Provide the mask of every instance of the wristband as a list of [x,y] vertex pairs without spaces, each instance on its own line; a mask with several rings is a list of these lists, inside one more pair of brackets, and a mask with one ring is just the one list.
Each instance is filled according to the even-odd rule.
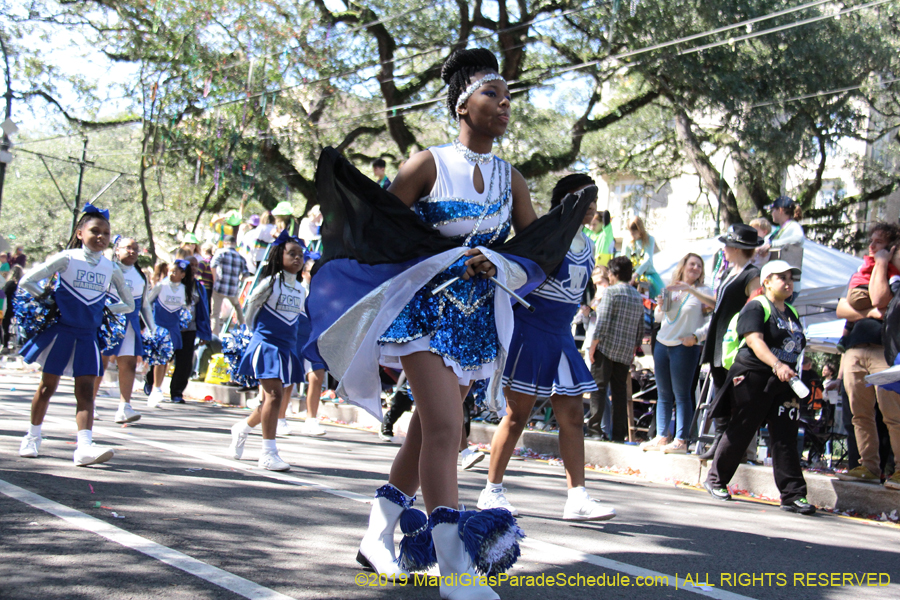
[[777,368],[781,363],[782,365],[781,361],[777,360],[776,361],[772,366],[772,372],[777,375]]

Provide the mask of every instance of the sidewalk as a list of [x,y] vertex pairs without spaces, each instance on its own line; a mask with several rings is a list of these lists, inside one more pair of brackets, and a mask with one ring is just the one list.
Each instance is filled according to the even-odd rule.
[[[683,484],[700,487],[706,478],[709,465],[691,455],[667,455],[656,452],[642,452],[639,447],[615,443],[585,440],[585,460],[587,464],[616,471],[626,469],[634,475],[653,482],[665,484]],[[839,481],[837,477],[804,471],[808,489],[808,501],[821,508],[877,517],[883,513],[900,512],[900,492],[889,490],[880,485]],[[730,487],[750,496],[777,500],[779,496],[770,466],[755,466],[744,464],[739,467]],[[320,416],[365,427],[377,427],[378,423],[369,415],[360,413],[354,406],[323,402],[319,411]],[[558,457],[558,435],[551,433],[525,430],[516,447],[527,448],[538,454]],[[489,445],[497,426],[473,422],[469,439],[471,443]]]

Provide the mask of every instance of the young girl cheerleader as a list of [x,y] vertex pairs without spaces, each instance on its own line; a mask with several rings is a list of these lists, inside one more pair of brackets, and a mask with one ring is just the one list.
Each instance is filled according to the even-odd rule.
[[246,317],[247,323],[253,326],[253,335],[243,354],[239,367],[239,373],[259,380],[262,391],[262,402],[247,419],[239,421],[232,428],[232,441],[229,451],[235,460],[241,459],[246,439],[253,428],[262,423],[263,450],[258,463],[260,468],[275,471],[287,471],[291,466],[278,455],[276,444],[276,428],[285,387],[300,382],[302,375],[302,364],[296,352],[298,323],[303,310],[306,294],[297,277],[303,266],[305,245],[300,241],[283,230],[273,244],[269,259],[261,273],[261,278],[247,302]]
[[[169,332],[174,350],[177,351],[183,347],[180,318],[182,309],[188,308],[187,298],[193,298],[194,283],[190,261],[183,259],[176,259],[168,277],[163,278],[149,294],[148,300],[153,303],[153,312],[156,325],[164,328]],[[167,365],[155,365],[152,370],[153,386],[147,401],[148,408],[156,408],[163,400],[162,384],[167,370]]]
[[[130,423],[139,420],[142,416],[131,407],[131,398],[136,372],[137,358],[143,354],[140,320],[142,316],[151,332],[155,327],[151,304],[147,299],[150,287],[137,262],[140,249],[137,241],[132,238],[121,238],[114,244],[114,261],[121,271],[134,300],[135,309],[126,315],[126,326],[125,335],[121,342],[107,354],[103,356],[103,363],[105,368],[112,357],[116,357],[120,395],[120,402],[114,419],[116,423]],[[102,378],[98,377],[95,384],[95,397]],[[114,299],[120,300],[111,289],[110,294]]]
[[[418,569],[430,562],[427,551],[414,555],[409,544],[401,544],[401,566],[394,557],[393,534],[398,521],[413,541],[430,532],[441,575],[440,597],[458,600],[499,598],[475,573],[498,573],[512,566],[519,553],[517,539],[522,535],[510,513],[502,509],[460,512],[458,508],[457,457],[463,423],[463,401],[473,380],[489,378],[502,365],[512,332],[512,312],[508,295],[498,291],[491,277],[515,290],[535,280],[534,262],[515,263],[489,248],[500,247],[513,225],[519,233],[536,219],[525,179],[506,162],[491,154],[493,142],[506,131],[510,116],[510,93],[491,51],[480,49],[455,52],[446,62],[441,75],[448,84],[449,113],[459,124],[459,136],[453,143],[429,149],[410,158],[385,195],[374,184],[364,183],[328,150],[323,153],[316,179],[325,218],[323,227],[324,261],[313,277],[309,306],[314,335],[312,342],[332,372],[342,378],[339,388],[343,395],[380,417],[377,393],[367,394],[377,383],[377,363],[406,371],[417,406],[405,441],[394,462],[388,484],[378,490],[358,556],[359,562],[383,575],[404,576],[407,565]],[[337,275],[367,259],[371,274],[390,272],[383,262],[401,266],[404,260],[432,253],[412,248],[413,238],[425,240],[438,252],[399,272],[347,308],[331,326],[323,322],[319,307],[329,300],[337,304],[358,281]],[[541,240],[544,249],[563,240],[566,248],[581,223],[588,199],[595,191],[574,201],[579,209],[556,213],[543,223],[559,224],[559,230]],[[344,240],[367,242],[355,233],[363,225],[354,219],[365,220],[366,231],[388,231],[400,222],[405,230],[389,243],[350,248]],[[430,518],[420,528],[407,514],[420,483]],[[369,216],[386,215],[383,224],[371,225]],[[546,264],[562,260],[555,248]],[[413,219],[403,205],[413,208],[419,220]],[[400,246],[411,248],[407,255],[396,252]],[[337,178],[342,185],[333,187],[328,178]],[[338,261],[342,253],[356,261]]]
[[[74,454],[74,465],[83,466],[105,462],[114,456],[114,449],[94,445],[92,439],[95,379],[103,373],[98,343],[98,331],[102,323],[104,306],[114,314],[129,313],[134,310],[134,301],[121,271],[102,254],[110,242],[109,211],[96,209],[89,202],[85,207],[66,249],[34,267],[22,278],[20,285],[37,299],[44,291],[39,282],[58,274],[58,285],[52,296],[59,309],[59,320],[25,344],[21,352],[26,363],[38,362],[42,367],[42,381],[32,400],[31,425],[20,446],[20,457],[38,457],[41,441],[41,426],[47,411],[50,399],[57,388],[61,375],[73,376],[76,401],[77,445]],[[121,301],[107,306],[105,300],[109,289],[113,289]]]
[[[194,368],[194,360],[196,340],[199,339],[208,341],[212,339],[211,324],[205,287],[196,279],[187,303],[191,316],[190,322],[180,330],[181,348],[175,351],[173,356],[174,368],[170,382],[170,397],[172,403],[184,404],[183,394]],[[197,258],[187,250],[183,248],[176,252],[176,258],[187,260],[190,264],[191,273],[196,273],[199,262]]]
[[[304,308],[299,318],[298,327],[296,353],[301,358],[306,379],[308,384],[306,397],[307,415],[301,434],[308,436],[318,436],[325,435],[326,431],[318,422],[317,413],[321,397],[321,392],[325,377],[324,364],[313,362],[303,357],[303,347],[307,344],[311,331],[311,324]],[[277,436],[289,436],[292,430],[287,420],[286,415],[293,389],[293,384],[285,387],[277,427]],[[308,296],[309,291],[310,275],[314,260],[306,260],[301,275],[301,285]]]
[[[520,305],[514,306],[515,328],[503,377],[504,393],[507,403],[507,413],[500,422],[491,442],[490,465],[486,487],[481,493],[477,506],[481,509],[502,507],[517,515],[517,510],[507,501],[502,484],[504,475],[516,443],[530,418],[538,395],[549,396],[559,425],[559,443],[568,482],[568,498],[563,511],[563,519],[580,521],[612,519],[616,511],[591,499],[584,486],[584,446],[583,425],[584,417],[583,394],[598,389],[577,348],[571,330],[571,324],[583,302],[584,293],[594,266],[594,251],[589,239],[583,231],[574,239],[565,259],[556,272],[526,298],[536,309],[532,314]],[[566,194],[594,184],[593,179],[586,174],[573,174],[561,179],[553,190],[551,207],[556,206]],[[592,205],[585,218],[585,224],[589,224],[597,207]]]

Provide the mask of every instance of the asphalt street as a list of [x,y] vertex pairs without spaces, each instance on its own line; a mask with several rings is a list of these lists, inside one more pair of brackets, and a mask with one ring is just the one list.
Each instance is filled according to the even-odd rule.
[[[374,433],[326,423],[327,436],[278,438],[280,455],[294,466],[289,473],[272,473],[256,468],[261,439],[257,431],[248,440],[243,461],[227,456],[231,425],[248,412],[192,402],[149,411],[139,393],[134,404],[144,418],[127,428],[112,423],[117,400],[99,397],[94,441],[115,447],[117,454],[111,462],[86,468],[74,468],[74,400],[71,380],[63,380],[44,424],[40,458],[19,458],[18,445],[27,425],[30,401],[38,381],[36,374],[0,368],[0,599],[83,599],[382,598],[439,599],[435,586],[377,582],[358,568],[355,558],[375,489],[384,483],[397,446],[380,442]],[[562,466],[528,460],[512,462],[506,478],[507,498],[520,509],[519,523],[526,533],[521,559],[508,575],[517,577],[496,587],[502,598],[680,598],[763,599],[900,598],[900,528],[821,512],[811,518],[785,513],[770,504],[752,501],[717,502],[702,491],[589,472],[587,487],[593,496],[616,507],[619,516],[610,522],[574,524],[560,520],[566,492]],[[459,474],[461,502],[473,507],[486,479],[486,462]]]

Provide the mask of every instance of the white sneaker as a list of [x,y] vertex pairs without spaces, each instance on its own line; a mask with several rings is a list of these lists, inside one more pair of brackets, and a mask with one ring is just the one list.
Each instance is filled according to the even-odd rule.
[[132,408],[129,404],[123,405],[117,410],[114,421],[117,423],[131,423],[140,420],[141,414]]
[[484,453],[477,451],[472,451],[468,454],[463,456],[462,455],[461,464],[463,470],[469,470],[477,464],[481,462],[485,457]]
[[615,517],[616,513],[614,508],[610,506],[606,506],[593,499],[586,492],[580,497],[570,497],[565,504],[563,518],[564,520],[577,521],[602,521],[609,520]]
[[242,431],[246,421],[240,421],[231,427],[232,441],[229,448],[229,452],[235,460],[240,460],[243,453],[245,443],[248,437],[249,433]]
[[321,436],[326,434],[326,430],[321,426],[317,418],[311,417],[307,417],[302,428],[302,434],[308,436]]
[[115,453],[114,449],[97,445],[93,443],[89,446],[76,447],[73,458],[75,466],[85,466],[102,463],[111,459]]
[[41,437],[36,437],[29,434],[26,434],[22,440],[20,445],[19,454],[20,457],[35,458],[39,457],[39,450],[42,439]]
[[494,508],[502,508],[507,510],[514,516],[518,516],[518,510],[508,502],[505,496],[506,488],[502,488],[495,490],[485,488],[481,493],[476,507],[483,510]]
[[278,419],[277,423],[276,436],[288,436],[292,433],[292,428],[287,419]]
[[289,471],[291,468],[289,464],[281,459],[277,452],[271,452],[269,453],[264,453],[259,457],[258,466],[261,468],[272,471]]
[[164,399],[163,392],[160,390],[152,390],[147,399],[147,404],[148,408],[157,408]]

